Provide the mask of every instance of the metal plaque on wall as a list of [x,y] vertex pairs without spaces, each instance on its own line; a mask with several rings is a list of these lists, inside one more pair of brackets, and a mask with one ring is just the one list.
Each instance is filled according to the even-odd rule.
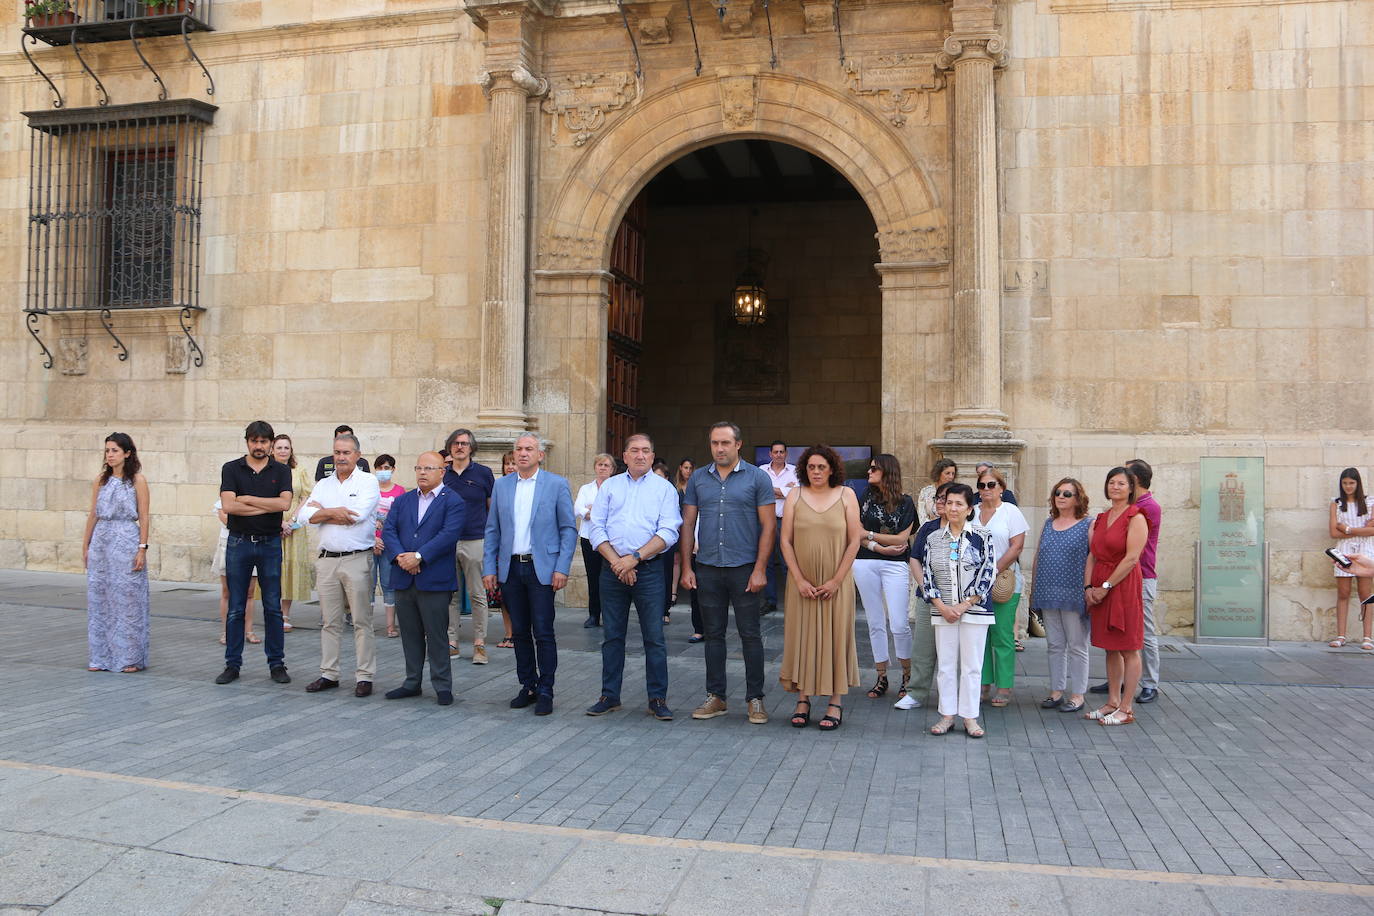
[[743,326],[735,321],[728,307],[717,307],[718,318],[715,345],[715,402],[719,404],[743,404],[756,403],[789,404],[789,343],[787,302],[783,300],[769,300],[766,323],[755,326]]

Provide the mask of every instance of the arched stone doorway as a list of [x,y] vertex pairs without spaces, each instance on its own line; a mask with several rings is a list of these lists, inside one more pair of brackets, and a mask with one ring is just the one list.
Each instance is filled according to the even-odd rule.
[[606,323],[612,241],[623,216],[645,185],[669,163],[700,148],[735,139],[775,140],[805,150],[831,164],[858,193],[876,225],[880,295],[881,366],[880,447],[909,460],[925,461],[926,443],[940,432],[941,416],[952,406],[948,382],[951,377],[949,243],[945,213],[910,144],[879,117],[839,92],[805,79],[776,73],[690,80],[643,99],[573,156],[546,155],[538,197],[541,229],[537,236],[530,329],[529,405],[550,439],[566,444],[563,466],[580,470],[605,443]]
[[[874,222],[858,193],[831,165],[802,149],[775,141],[728,139],[677,158],[653,177],[622,220],[612,251],[612,282],[609,308],[607,450],[618,455],[628,432],[650,432],[664,460],[706,461],[705,431],[710,423],[725,417],[744,429],[749,458],[777,437],[799,447],[820,440],[836,446],[879,448],[881,437],[881,308]],[[733,289],[747,271],[767,290],[767,310],[759,323],[741,323],[731,312]]]

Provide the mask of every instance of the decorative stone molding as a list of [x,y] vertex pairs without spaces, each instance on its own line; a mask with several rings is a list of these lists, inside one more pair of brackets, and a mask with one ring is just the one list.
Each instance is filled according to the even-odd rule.
[[173,374],[184,375],[188,373],[191,363],[191,350],[188,339],[183,335],[167,335],[167,343],[165,367],[166,374]]
[[873,56],[860,61],[850,60],[844,65],[851,93],[870,99],[895,127],[903,127],[911,115],[918,124],[930,123],[931,95],[946,87],[946,76],[936,65],[935,58],[928,54],[890,53]]
[[600,266],[601,250],[600,242],[597,238],[554,234],[550,233],[544,236],[538,247],[539,265],[541,269],[552,270],[565,270],[588,269]]
[[545,95],[549,89],[548,80],[534,76],[521,65],[507,70],[487,70],[479,74],[478,83],[489,98],[494,90],[509,88],[519,89],[529,96],[538,97]]
[[754,31],[753,26],[754,0],[710,0],[720,20],[721,37],[725,39],[753,37]]
[[1003,266],[1003,292],[1043,293],[1048,291],[1048,260],[1023,260],[1021,261],[1004,261]]
[[570,135],[574,146],[583,146],[606,122],[607,113],[618,110],[639,98],[642,87],[631,72],[613,73],[584,73],[561,77],[543,104],[543,110],[551,115],[550,144],[557,145],[560,120]]
[[732,76],[722,77],[719,82],[723,116],[726,129],[739,130],[747,128],[754,124],[757,95],[755,77],[751,76]]
[[61,374],[72,376],[88,374],[89,350],[87,338],[62,337],[58,341],[58,348],[57,361]]
[[670,24],[668,18],[661,17],[644,17],[639,19],[638,26],[639,42],[643,45],[656,45],[669,44],[672,40]]
[[1006,66],[1007,58],[1005,41],[998,34],[978,35],[952,35],[945,39],[941,51],[935,55],[934,66],[940,70],[950,70],[959,59],[985,58],[990,59],[997,68]]
[[875,234],[879,244],[882,261],[900,263],[919,262],[944,263],[950,260],[949,232],[945,226],[919,226],[915,227],[881,230]]
[[804,32],[809,33],[835,32],[835,14],[832,0],[802,0],[802,7],[804,19]]

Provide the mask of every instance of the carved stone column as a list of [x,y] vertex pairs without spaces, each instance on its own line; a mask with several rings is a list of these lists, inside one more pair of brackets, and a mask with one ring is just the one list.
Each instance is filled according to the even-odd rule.
[[528,190],[529,184],[527,100],[547,92],[547,82],[532,75],[522,66],[482,72],[479,81],[490,100],[491,125],[489,155],[490,172],[488,197],[486,266],[482,308],[482,334],[478,424],[488,435],[526,429],[528,421],[524,407],[528,252],[527,247]]
[[955,33],[947,38],[937,64],[953,72],[954,114],[954,171],[953,313],[956,348],[954,409],[945,419],[945,437],[931,444],[960,463],[985,458],[1001,465],[1012,464],[1025,444],[1011,438],[1008,419],[1002,408],[999,205],[994,70],[1003,63],[1004,42],[995,31],[990,4],[961,4],[955,11]]

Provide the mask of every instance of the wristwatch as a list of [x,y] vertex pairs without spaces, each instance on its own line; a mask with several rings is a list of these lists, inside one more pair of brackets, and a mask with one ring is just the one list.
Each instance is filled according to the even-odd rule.
[[138,549],[145,550],[149,549],[149,544],[142,543],[138,545]]
[[1113,587],[1108,581],[1104,581],[1100,587],[1104,590],[1109,590]]
[[415,557],[417,562],[422,562],[422,557],[419,551],[413,551]]
[[639,550],[631,550],[631,556],[638,562],[642,562],[642,558]]

